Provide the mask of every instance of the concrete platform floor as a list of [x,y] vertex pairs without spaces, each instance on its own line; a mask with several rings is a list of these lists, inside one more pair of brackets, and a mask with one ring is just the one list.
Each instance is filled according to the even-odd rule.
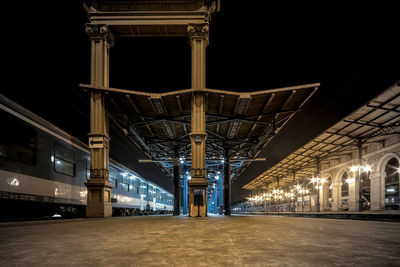
[[195,218],[163,216],[150,216],[146,217],[125,217],[101,219],[84,219],[13,223],[0,223],[0,266],[229,266],[233,265],[240,266],[400,266],[400,222],[388,222],[328,219],[272,216],[244,216]]

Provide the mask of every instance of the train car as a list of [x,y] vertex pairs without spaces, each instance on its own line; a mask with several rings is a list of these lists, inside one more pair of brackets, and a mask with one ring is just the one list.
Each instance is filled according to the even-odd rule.
[[[84,216],[87,197],[87,190],[84,184],[90,177],[90,157],[87,145],[40,117],[0,94],[0,120],[1,124],[0,137],[0,200],[1,206],[0,215],[2,219],[23,218],[30,218],[48,216],[66,217],[75,216]],[[114,160],[110,159],[110,181],[113,185],[112,192],[112,201],[113,215],[125,215],[163,213],[171,213],[173,209],[173,196],[167,191],[142,177],[133,171]]]

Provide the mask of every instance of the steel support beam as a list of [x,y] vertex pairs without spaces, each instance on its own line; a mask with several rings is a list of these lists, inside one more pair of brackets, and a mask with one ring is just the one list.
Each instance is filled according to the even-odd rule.
[[231,178],[230,180],[231,173],[230,166],[229,149],[225,148],[224,154],[225,158],[224,167],[224,214],[229,216],[230,214],[231,216]]
[[174,160],[173,164],[174,184],[174,209],[173,216],[180,215],[180,191],[180,186],[179,179],[180,181],[179,164],[179,158],[175,157]]
[[186,167],[184,167],[183,174],[183,214],[188,214],[188,174],[186,172]]
[[218,199],[219,211],[219,215],[223,215],[224,204],[223,203],[223,185],[224,177],[225,177],[223,169],[224,165],[223,164],[220,172],[221,174],[218,181]]

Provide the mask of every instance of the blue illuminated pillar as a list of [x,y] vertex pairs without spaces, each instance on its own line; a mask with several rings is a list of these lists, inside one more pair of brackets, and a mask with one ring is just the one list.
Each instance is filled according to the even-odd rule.
[[183,181],[183,214],[188,214],[188,180],[187,175],[188,177],[187,170],[187,169],[185,165],[184,164]]
[[218,199],[219,211],[219,215],[223,215],[223,178],[224,180],[223,175],[222,169],[221,169],[218,181]]
[[214,210],[214,214],[218,214],[218,212],[217,205],[218,207],[217,198],[218,194],[217,190],[218,186],[217,184],[213,189],[214,195],[213,199],[214,203],[213,208]]
[[213,213],[213,207],[212,203],[213,199],[213,191],[211,191],[211,194],[209,198],[207,198],[208,202],[207,209],[207,213]]

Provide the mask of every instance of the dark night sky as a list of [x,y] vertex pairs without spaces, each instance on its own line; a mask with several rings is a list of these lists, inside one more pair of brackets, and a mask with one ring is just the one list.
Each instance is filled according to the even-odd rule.
[[[233,183],[233,200],[237,200],[244,196],[240,187],[256,176],[268,166],[272,165],[344,116],[358,107],[399,79],[399,46],[397,38],[399,32],[398,13],[394,7],[387,4],[354,5],[329,3],[315,5],[285,1],[277,3],[260,5],[261,1],[242,1],[222,0],[221,12],[211,21],[210,44],[207,49],[207,87],[211,88],[238,91],[254,91],[317,82],[321,82],[321,88],[304,109],[293,118],[262,154],[268,158],[267,162],[255,164]],[[2,93],[75,136],[86,142],[89,124],[88,117],[89,108],[87,99],[77,84],[89,82],[90,44],[83,25],[87,20],[82,1],[29,1],[24,6],[17,1],[20,6],[10,7],[18,10],[14,18],[22,24],[6,27],[6,41],[10,48],[5,53],[3,62],[7,67]],[[190,47],[186,38],[176,38],[118,39],[111,51],[111,68],[110,87],[157,92],[190,88]]]

